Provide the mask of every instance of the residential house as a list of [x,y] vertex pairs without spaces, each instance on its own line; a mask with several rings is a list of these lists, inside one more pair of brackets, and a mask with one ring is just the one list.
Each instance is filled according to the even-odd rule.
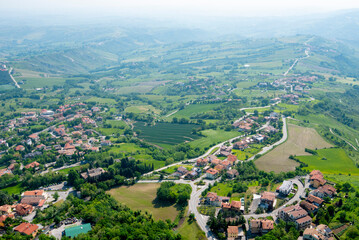
[[183,175],[187,174],[189,171],[187,170],[188,169],[182,166],[181,166],[177,168],[177,172],[181,173]]
[[238,159],[237,156],[231,154],[229,155],[228,155],[227,159],[230,163],[231,161],[231,164],[233,167]]
[[275,193],[269,192],[264,192],[261,194],[260,203],[264,208],[269,209],[273,209],[275,200]]
[[302,208],[298,205],[291,205],[293,206],[289,206],[279,210],[278,217],[284,221],[289,221],[292,219],[289,216],[290,213],[294,211],[299,211],[304,209]]
[[228,226],[227,231],[227,239],[230,240],[240,240],[245,239],[245,235],[243,229],[241,227],[235,226]]
[[300,218],[294,221],[295,224],[298,230],[303,230],[311,226],[312,222],[312,218],[311,217],[307,215],[307,216]]
[[311,203],[319,207],[323,204],[324,200],[322,200],[322,199],[311,194],[307,197],[307,199],[306,200]]
[[36,142],[40,140],[39,136],[35,133],[34,133],[30,135],[29,138],[34,141]]
[[250,230],[252,234],[265,234],[272,230],[273,230],[274,226],[274,221],[266,219],[252,219],[250,222]]
[[0,213],[3,214],[8,214],[12,212],[12,206],[10,205],[4,205],[0,206]]
[[208,160],[210,163],[215,159],[216,159],[218,158],[214,155],[210,155],[209,157],[208,155]]
[[248,148],[249,147],[247,143],[248,142],[241,140],[243,141],[241,141],[234,143],[233,148],[233,149],[237,149],[242,151]]
[[218,177],[219,173],[218,171],[212,168],[211,168],[207,170],[206,173],[206,178],[214,180],[215,179]]
[[21,203],[24,204],[33,205],[31,206],[38,207],[42,207],[44,204],[46,200],[45,199],[41,199],[36,197],[27,197],[22,199],[21,198]]
[[261,220],[259,219],[252,219],[250,222],[250,228],[251,234],[260,234],[261,232]]
[[28,215],[28,214],[32,213],[32,212],[34,209],[34,207],[30,205],[26,204],[25,204],[19,203],[21,204],[17,204],[15,208],[15,213],[16,211],[17,215],[22,216]]
[[304,200],[300,202],[300,206],[304,209],[309,213],[316,213],[318,211],[319,207],[305,200]]
[[324,178],[322,173],[318,170],[313,170],[310,174],[310,184],[315,188],[317,188],[324,185],[326,182],[326,180]]
[[19,145],[15,147],[15,150],[18,151],[24,151],[25,149],[26,148],[22,145]]
[[232,148],[233,147],[222,145],[220,149],[220,155],[224,156],[228,157],[227,156],[231,154]]
[[316,227],[316,230],[323,235],[328,239],[332,239],[334,240],[334,234],[332,230],[326,225],[322,224],[321,224]]
[[201,167],[203,167],[207,165],[208,163],[208,159],[206,158],[199,158],[198,160],[197,158],[196,165],[196,166]]
[[222,161],[220,159],[216,158],[217,159],[213,159],[211,162],[211,164],[215,166],[221,164]]
[[238,171],[235,169],[230,169],[232,170],[228,170],[227,173],[226,173],[229,178],[234,178],[239,175]]
[[315,229],[313,228],[306,228],[303,233],[303,240],[325,240],[325,237]]
[[229,170],[232,165],[230,161],[226,160],[223,161],[219,164],[221,165],[225,168],[223,169]]
[[274,229],[274,221],[268,219],[265,219],[261,220],[261,233],[264,234],[265,234]]
[[336,189],[332,186],[327,184],[321,187],[320,187],[312,192],[312,195],[323,199],[325,197],[330,197],[330,198],[334,197],[336,193]]
[[285,180],[279,188],[279,193],[283,194],[284,195],[288,195],[291,191],[293,189],[293,185],[292,181],[289,181]]
[[35,224],[28,223],[26,222],[21,223],[21,224],[14,228],[14,231],[18,232],[25,235],[32,235],[30,236],[35,237],[38,231],[38,226]]
[[34,190],[32,191],[26,191],[23,193],[22,193],[21,197],[23,198],[27,198],[29,197],[33,198],[46,199],[48,198],[48,194],[43,190]]
[[221,172],[226,168],[222,165],[219,164],[215,166],[214,169],[218,171],[219,172]]
[[30,163],[25,166],[26,169],[39,167],[41,165],[37,162],[35,161],[31,163]]
[[218,207],[220,207],[222,203],[218,195],[217,194],[217,193],[212,192],[208,192],[205,200],[207,204]]
[[105,140],[101,142],[101,146],[111,146],[112,145],[111,141],[107,140]]

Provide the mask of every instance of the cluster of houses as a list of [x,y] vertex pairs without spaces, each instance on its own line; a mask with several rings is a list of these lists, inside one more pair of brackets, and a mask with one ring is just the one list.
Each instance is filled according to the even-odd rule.
[[[41,190],[35,190],[33,191],[26,191],[21,195],[21,199],[19,203],[11,205],[6,205],[0,206],[0,227],[4,227],[4,223],[7,218],[23,217],[28,215],[32,213],[35,209],[43,207],[45,203],[49,196],[45,191]],[[24,222],[14,228],[14,231],[26,235],[33,236],[33,237],[37,234],[39,227],[35,224]]]
[[294,91],[302,93],[307,93],[310,89],[308,83],[312,83],[316,81],[318,77],[314,76],[290,76],[292,77],[287,77],[275,80],[275,81],[271,83],[272,86],[278,88],[283,88],[290,89],[290,91]]
[[179,166],[176,171],[169,176],[174,177],[175,177],[187,179],[191,179],[191,180],[195,179],[200,176],[200,175],[202,172],[201,168],[197,167],[194,167],[190,170],[183,166]]
[[238,171],[232,168],[238,160],[236,156],[231,154],[229,154],[225,160],[221,160],[214,155],[211,155],[204,159],[198,159],[195,165],[199,167],[203,167],[206,172],[206,178],[211,180],[216,179],[219,175],[220,173],[225,172],[226,172],[227,176],[231,178],[233,178],[237,176],[238,175]]

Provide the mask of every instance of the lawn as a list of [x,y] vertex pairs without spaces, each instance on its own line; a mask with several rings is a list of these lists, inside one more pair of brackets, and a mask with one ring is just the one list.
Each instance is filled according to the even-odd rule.
[[355,175],[359,176],[359,168],[357,168],[352,160],[348,156],[344,150],[339,148],[333,148],[329,149],[323,149],[317,150],[318,155],[302,156],[297,156],[298,159],[309,165],[305,169],[311,170],[316,169],[320,170],[325,174],[343,174],[347,175],[348,174]]
[[130,187],[124,186],[112,189],[106,192],[115,198],[119,202],[126,205],[132,209],[136,210],[140,210],[143,212],[148,212],[152,214],[155,219],[159,219],[164,220],[169,219],[172,221],[175,219],[179,212],[174,205],[160,203],[155,200],[156,196],[157,189],[160,187],[160,183],[147,183],[145,184],[136,184]]
[[292,171],[296,169],[294,168],[300,164],[288,158],[291,155],[310,155],[305,152],[305,148],[315,149],[328,148],[332,146],[332,145],[328,143],[317,133],[315,129],[302,127],[292,124],[288,124],[288,137],[287,141],[273,149],[273,150],[269,152],[255,161],[256,166],[261,170],[268,171],[273,171],[277,173],[284,171]]
[[182,235],[182,239],[187,240],[203,240],[208,239],[205,237],[205,233],[203,232],[195,221],[191,222],[192,223],[188,222],[188,218],[187,217],[181,226],[180,226],[176,232],[177,232]]
[[151,143],[157,144],[161,146],[161,144],[170,145],[175,145],[181,143],[188,142],[199,138],[199,136],[192,134],[192,129],[199,126],[192,124],[184,124],[162,123],[157,123],[153,126],[147,125],[143,122],[136,122],[134,125],[136,130],[140,130],[139,138],[141,138]]
[[89,164],[85,164],[83,165],[77,166],[70,168],[62,169],[57,172],[61,172],[67,174],[68,174],[70,170],[81,170],[83,168],[88,168],[89,166]]
[[213,192],[217,193],[220,196],[226,196],[232,191],[232,187],[227,183],[228,184],[224,183],[218,183],[217,185],[212,187],[210,191]]
[[23,190],[21,186],[21,183],[18,184],[14,186],[9,187],[2,189],[1,190],[1,191],[5,191],[10,194],[20,194]]
[[230,131],[218,130],[208,129],[201,132],[205,137],[195,140],[189,144],[193,147],[206,148],[207,148],[211,146],[238,136],[240,136],[240,133],[236,131]]

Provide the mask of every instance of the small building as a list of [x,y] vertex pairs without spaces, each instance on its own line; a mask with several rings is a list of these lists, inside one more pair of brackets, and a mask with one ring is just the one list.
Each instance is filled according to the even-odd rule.
[[231,161],[231,163],[233,167],[238,159],[237,156],[231,154],[229,155],[228,155],[227,159],[230,163]]
[[293,185],[292,181],[288,181],[286,180],[282,182],[284,183],[280,186],[279,191],[280,193],[284,195],[288,195],[291,191],[293,189]]
[[24,222],[14,228],[14,231],[18,232],[25,235],[32,235],[30,236],[35,237],[38,231],[38,226],[36,224],[26,223]]
[[274,229],[274,221],[266,219],[252,219],[250,222],[250,230],[252,234],[265,234]]
[[82,233],[86,233],[92,230],[91,225],[90,223],[86,223],[88,224],[84,224],[77,226],[72,227],[65,229],[65,236],[68,237],[73,238],[77,236]]
[[26,169],[39,167],[41,165],[37,162],[35,161],[31,163],[30,163],[25,166]]

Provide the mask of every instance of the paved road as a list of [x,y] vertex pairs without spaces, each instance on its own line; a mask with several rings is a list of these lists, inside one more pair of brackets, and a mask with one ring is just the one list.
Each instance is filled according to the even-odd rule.
[[288,135],[287,131],[287,127],[286,118],[284,117],[282,117],[283,125],[283,130],[282,128],[283,135],[281,139],[275,143],[267,147],[264,147],[261,151],[250,158],[246,161],[250,161],[254,159],[256,155],[260,154],[262,155],[271,150],[275,146],[277,146],[283,143],[287,140]]
[[[55,172],[60,170],[74,167],[82,165],[81,164],[81,162],[78,162],[71,165],[68,165],[57,168],[51,169],[52,172]],[[40,173],[41,175],[45,174],[49,172],[49,169],[47,169],[45,170]]]
[[313,37],[309,39],[303,44],[307,46],[307,47],[304,52],[306,56],[305,57],[297,58],[287,71],[282,75],[285,76],[294,68],[294,67],[299,61],[303,59],[308,58],[310,57],[309,52],[310,52],[310,48],[308,46],[308,42],[312,40],[313,38]]
[[305,176],[305,182],[304,186],[300,180],[298,179],[302,177],[297,177],[289,180],[291,181],[298,186],[298,189],[294,197],[291,199],[285,204],[277,209],[276,209],[269,213],[259,214],[250,214],[244,215],[245,219],[247,220],[252,217],[255,218],[266,217],[271,216],[275,221],[277,218],[278,212],[282,209],[289,205],[291,205],[295,202],[300,202],[301,200],[300,196],[301,197],[305,192],[305,188],[309,188],[309,175]]
[[13,69],[14,68],[10,68],[9,73],[9,75],[17,88],[21,88],[15,79],[11,74],[11,73]]

